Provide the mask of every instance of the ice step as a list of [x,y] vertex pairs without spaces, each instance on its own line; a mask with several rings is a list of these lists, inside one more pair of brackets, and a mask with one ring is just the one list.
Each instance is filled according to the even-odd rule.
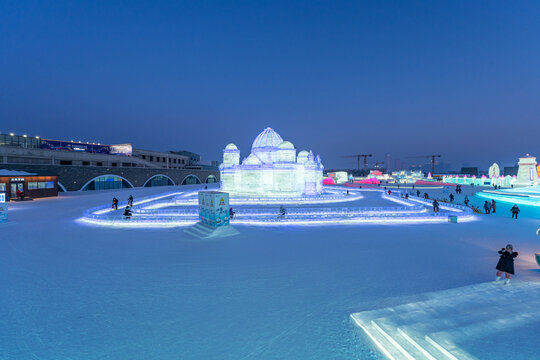
[[426,342],[424,344],[423,341],[413,339],[412,337],[402,330],[403,329],[398,328],[397,330],[400,335],[410,344],[415,348],[428,360],[437,360],[433,355],[437,354],[438,351],[435,348],[431,349],[432,345]]
[[437,342],[433,340],[433,339],[426,335],[425,338],[425,340],[442,353],[447,359],[452,360],[460,360],[455,356],[449,351],[444,347]]
[[365,323],[357,317],[350,315],[356,324],[361,328],[377,347],[388,359],[395,360],[454,360],[459,358],[460,360],[475,359],[449,343],[442,345],[438,342],[428,337],[424,338],[410,335],[401,329],[392,327],[392,325],[387,323],[383,324],[384,319],[379,323],[373,320],[368,323]]
[[[395,341],[398,345],[415,359],[438,360],[438,359],[453,360],[454,354],[446,348],[442,346],[435,346],[430,342],[426,340],[424,336],[417,336],[416,333],[408,333],[402,329],[398,328],[389,320],[384,318],[376,321],[372,320],[372,325],[378,325],[377,329],[383,331]],[[450,349],[455,350],[455,346],[451,344],[446,344]],[[472,357],[462,357],[462,359],[469,359]],[[406,355],[403,359],[409,359]]]
[[370,338],[374,338],[391,352],[392,356],[405,359],[412,358],[434,360],[432,358],[449,360],[460,359],[474,359],[474,357],[455,345],[470,343],[470,339],[479,339],[493,333],[508,331],[508,326],[518,327],[533,323],[540,323],[540,284],[535,282],[525,282],[515,281],[509,286],[499,283],[486,283],[421,295],[423,300],[388,308],[366,311],[350,315],[371,332]]
[[463,296],[451,297],[447,296],[439,303],[438,299],[419,302],[395,307],[391,311],[386,309],[361,314],[364,319],[371,317],[377,319],[380,315],[389,316],[393,313],[393,321],[398,327],[414,323],[417,331],[426,333],[435,332],[443,328],[465,328],[472,324],[487,322],[496,318],[509,311],[517,315],[521,313],[530,313],[537,309],[537,300],[540,296],[540,287],[523,284],[517,284],[514,288],[501,284],[496,284],[489,293],[479,292],[472,296]]
[[[411,336],[395,326],[390,320],[383,318],[372,322],[378,325],[380,329],[381,329],[396,342],[398,343],[401,348],[407,351],[414,359],[437,360],[438,351],[434,351],[434,349],[426,349],[426,343],[422,344],[421,345],[421,341],[415,341]],[[408,359],[406,356],[404,359]]]
[[526,308],[519,307],[519,311],[513,311],[506,316],[492,318],[486,321],[472,323],[461,327],[450,328],[451,330],[440,332],[433,334],[450,334],[455,339],[462,339],[464,338],[468,340],[480,336],[484,336],[491,333],[495,333],[499,331],[506,331],[513,328],[517,328],[523,324],[528,322],[532,319],[540,320],[540,311],[536,305],[532,304]]
[[229,225],[227,226],[223,226],[216,228],[200,223],[198,223],[184,230],[184,233],[201,239],[226,237],[233,236],[239,234],[239,233],[236,229]]
[[399,342],[399,339],[395,340],[395,336],[396,335],[392,336],[378,325],[373,319],[371,322],[372,327],[381,335],[389,341],[392,345],[401,355],[404,359],[411,360],[415,360],[415,356],[414,358]]
[[387,358],[391,360],[397,360],[406,359],[400,351],[384,336],[373,326],[371,322],[365,323],[360,319],[354,316],[356,314],[352,314],[351,317],[358,327],[360,327],[364,332],[381,352]]

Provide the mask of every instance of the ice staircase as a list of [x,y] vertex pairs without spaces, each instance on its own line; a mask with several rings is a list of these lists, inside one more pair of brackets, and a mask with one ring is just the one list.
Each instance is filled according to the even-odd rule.
[[517,328],[532,322],[540,322],[540,283],[520,281],[514,281],[509,285],[505,285],[502,281],[485,283],[421,295],[423,300],[394,307],[380,309],[351,314],[352,319],[366,334],[388,359],[396,360],[401,359],[456,360],[477,359],[463,349],[456,344],[468,344],[513,328]]
[[232,236],[239,234],[239,233],[236,229],[229,225],[215,228],[199,222],[194,225],[184,230],[184,233],[200,239],[215,238],[227,237]]

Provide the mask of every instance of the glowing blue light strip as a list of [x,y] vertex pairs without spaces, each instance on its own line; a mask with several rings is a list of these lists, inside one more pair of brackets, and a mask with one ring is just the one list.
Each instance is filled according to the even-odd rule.
[[[260,226],[307,225],[365,224],[427,223],[440,222],[447,222],[447,213],[433,213],[422,207],[418,203],[430,205],[426,200],[411,198],[407,199],[392,195],[387,195],[381,190],[374,190],[381,193],[382,198],[407,206],[403,207],[341,208],[298,208],[288,212],[286,216],[278,216],[276,212],[269,212],[263,209],[244,209],[241,213],[236,215],[232,224]],[[129,219],[105,206],[87,210],[80,220],[86,223],[119,227],[171,227],[192,225],[198,221],[198,209],[166,210],[134,209],[134,213]],[[453,212],[463,213],[459,217],[460,222],[475,220],[470,209],[456,205],[440,206]],[[172,196],[176,196],[179,193],[168,193],[141,199],[137,204],[149,204],[158,205],[156,201],[162,200]]]
[[491,193],[479,192],[474,195],[483,198],[488,199],[492,199],[503,202],[508,203],[515,204],[532,206],[539,207],[540,205],[540,199],[536,199],[532,197],[528,197],[517,195],[504,195]]

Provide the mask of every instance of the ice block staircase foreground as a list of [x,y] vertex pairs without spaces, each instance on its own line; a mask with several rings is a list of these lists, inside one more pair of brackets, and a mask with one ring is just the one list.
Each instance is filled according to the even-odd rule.
[[234,236],[240,233],[230,225],[218,227],[212,227],[208,225],[199,222],[194,225],[184,230],[184,233],[188,234],[192,236],[200,239],[217,238]]
[[471,354],[458,346],[458,344],[473,344],[491,336],[534,322],[540,322],[540,283],[520,281],[513,281],[509,286],[500,281],[474,285],[437,292],[424,294],[421,301],[388,308],[367,311],[351,314],[352,319],[366,334],[388,359],[401,359],[458,360],[484,358],[481,354]]

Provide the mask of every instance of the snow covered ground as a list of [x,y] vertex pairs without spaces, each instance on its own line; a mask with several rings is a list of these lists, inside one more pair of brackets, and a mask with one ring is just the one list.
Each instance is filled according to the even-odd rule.
[[[478,309],[486,299],[485,306],[494,308],[514,305],[483,298],[485,282],[493,280],[499,249],[510,242],[520,254],[516,261],[516,281],[504,291],[520,291],[527,284],[540,281],[540,270],[533,257],[540,249],[540,240],[535,233],[540,224],[537,211],[523,206],[519,221],[510,219],[509,205],[500,204],[495,215],[480,215],[480,221],[459,224],[359,225],[312,227],[291,226],[272,228],[239,226],[240,235],[223,239],[197,240],[186,235],[181,228],[157,229],[120,229],[83,225],[75,221],[88,208],[108,203],[114,195],[123,201],[132,193],[135,198],[188,187],[164,187],[87,193],[65,194],[56,199],[45,199],[10,204],[9,223],[0,226],[0,359],[345,359],[382,359],[383,355],[349,316],[353,313],[393,308],[406,304],[421,304],[427,297],[443,299],[445,291],[463,291]],[[517,319],[506,331],[469,338],[459,345],[473,357],[497,359],[493,346],[512,347],[516,360],[538,353],[538,319],[532,311],[530,316]],[[517,308],[540,308],[540,299],[531,296]],[[466,193],[480,189],[464,188],[464,194],[457,197],[458,203]],[[470,199],[480,204],[484,199]]]

